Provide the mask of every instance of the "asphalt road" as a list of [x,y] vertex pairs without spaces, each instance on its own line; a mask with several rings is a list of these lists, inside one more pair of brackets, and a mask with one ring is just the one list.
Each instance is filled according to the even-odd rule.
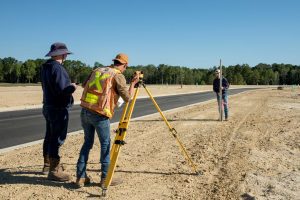
[[[41,109],[32,109],[28,110],[24,110],[5,112],[0,112],[0,149],[35,141],[38,140],[43,139],[45,131],[45,121],[43,117]],[[209,100],[215,98],[215,94],[212,92],[204,92],[200,93],[194,93],[181,95],[158,97],[154,97],[159,106],[162,111],[169,110],[175,108],[197,103]],[[138,117],[150,114],[156,113],[157,111],[150,98],[137,99],[137,100],[132,116],[132,118]],[[70,118],[68,132],[77,131],[82,129],[80,121],[80,111],[81,109],[79,105],[75,105],[70,112]],[[233,89],[229,90],[229,95],[236,94],[247,90],[251,90],[255,88],[245,88],[241,89]],[[123,108],[122,106],[121,109],[116,109],[115,114],[111,122],[117,122],[120,118],[121,112]]]

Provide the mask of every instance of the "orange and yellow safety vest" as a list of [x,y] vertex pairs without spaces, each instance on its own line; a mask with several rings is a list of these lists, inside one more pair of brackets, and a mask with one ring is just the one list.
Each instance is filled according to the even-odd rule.
[[113,79],[117,73],[122,73],[118,69],[110,67],[106,67],[104,68],[98,68],[93,71],[86,83],[84,89],[81,99],[81,106],[87,109],[105,116],[109,118],[113,117],[115,107],[117,103],[119,96],[117,92],[113,86]]

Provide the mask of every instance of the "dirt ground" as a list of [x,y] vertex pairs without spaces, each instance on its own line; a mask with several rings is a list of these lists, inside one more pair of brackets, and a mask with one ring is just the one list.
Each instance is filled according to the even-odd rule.
[[[241,199],[245,200],[262,199],[299,199],[300,192],[300,89],[285,88],[283,91],[269,88],[246,92],[230,97],[229,102],[230,120],[226,122],[217,121],[218,115],[217,106],[215,100],[171,111],[165,113],[170,123],[177,131],[180,138],[202,175],[198,176],[194,175],[192,168],[188,165],[180,151],[174,138],[170,135],[167,127],[158,114],[132,121],[127,132],[126,144],[122,148],[115,175],[123,179],[123,184],[116,186],[110,187],[106,198],[101,197],[99,163],[99,143],[97,138],[91,153],[88,163],[88,175],[92,177],[92,184],[79,190],[74,186],[76,165],[83,138],[83,134],[68,136],[66,143],[61,147],[62,162],[73,177],[73,181],[68,183],[60,183],[47,180],[45,176],[40,173],[42,168],[42,143],[32,146],[0,154],[0,199],[112,199],[116,200],[121,199],[135,200],[146,199],[152,200],[157,199],[225,199]],[[115,136],[112,132],[112,141]],[[112,129],[116,129],[115,124]]]

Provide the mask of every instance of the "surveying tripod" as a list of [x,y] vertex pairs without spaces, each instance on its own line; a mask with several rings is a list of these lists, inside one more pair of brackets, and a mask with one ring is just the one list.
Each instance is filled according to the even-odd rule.
[[110,164],[105,182],[104,186],[102,189],[102,196],[106,196],[107,189],[111,183],[112,179],[117,163],[118,157],[120,152],[121,146],[125,144],[124,140],[126,136],[127,131],[129,124],[133,111],[139,91],[140,87],[143,86],[158,111],[168,127],[171,135],[175,138],[180,148],[186,159],[193,169],[196,175],[201,174],[197,170],[195,165],[188,154],[183,144],[179,139],[177,135],[177,131],[170,125],[166,118],[163,114],[161,110],[143,81],[143,71],[137,71],[134,73],[139,75],[139,82],[135,86],[135,92],[132,100],[126,103],[121,117],[113,144],[112,148],[110,152]]

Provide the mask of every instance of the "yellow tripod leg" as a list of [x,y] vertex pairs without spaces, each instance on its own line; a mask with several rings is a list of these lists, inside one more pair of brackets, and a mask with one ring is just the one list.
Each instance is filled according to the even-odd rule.
[[123,111],[116,134],[114,141],[113,146],[110,153],[111,153],[110,158],[110,163],[107,175],[104,186],[104,188],[102,188],[102,195],[106,197],[106,192],[108,188],[111,183],[114,173],[119,155],[121,146],[125,144],[124,140],[126,136],[127,131],[132,114],[139,90],[138,86],[135,91],[134,97],[130,103],[129,109],[128,111],[128,107],[129,103],[126,103],[126,105]]
[[[125,106],[122,113],[121,118],[119,122],[119,125],[123,123],[125,119],[129,103],[130,102],[126,102]],[[110,160],[112,160],[113,151],[114,153],[115,151],[116,146],[115,142],[114,142],[111,149],[110,154]],[[114,141],[118,140],[117,136],[118,136],[117,134],[114,140]],[[118,127],[117,131],[115,132],[117,132],[120,127]]]
[[196,166],[193,162],[189,155],[188,155],[187,151],[184,146],[182,142],[179,139],[177,135],[177,131],[172,127],[164,115],[153,97],[148,89],[147,89],[145,84],[142,84],[150,98],[155,106],[157,110],[160,114],[164,121],[168,127],[170,131],[172,136],[176,139],[177,143],[178,143],[181,150],[181,151],[188,162],[192,167],[195,173],[198,175],[200,174],[197,170]]

